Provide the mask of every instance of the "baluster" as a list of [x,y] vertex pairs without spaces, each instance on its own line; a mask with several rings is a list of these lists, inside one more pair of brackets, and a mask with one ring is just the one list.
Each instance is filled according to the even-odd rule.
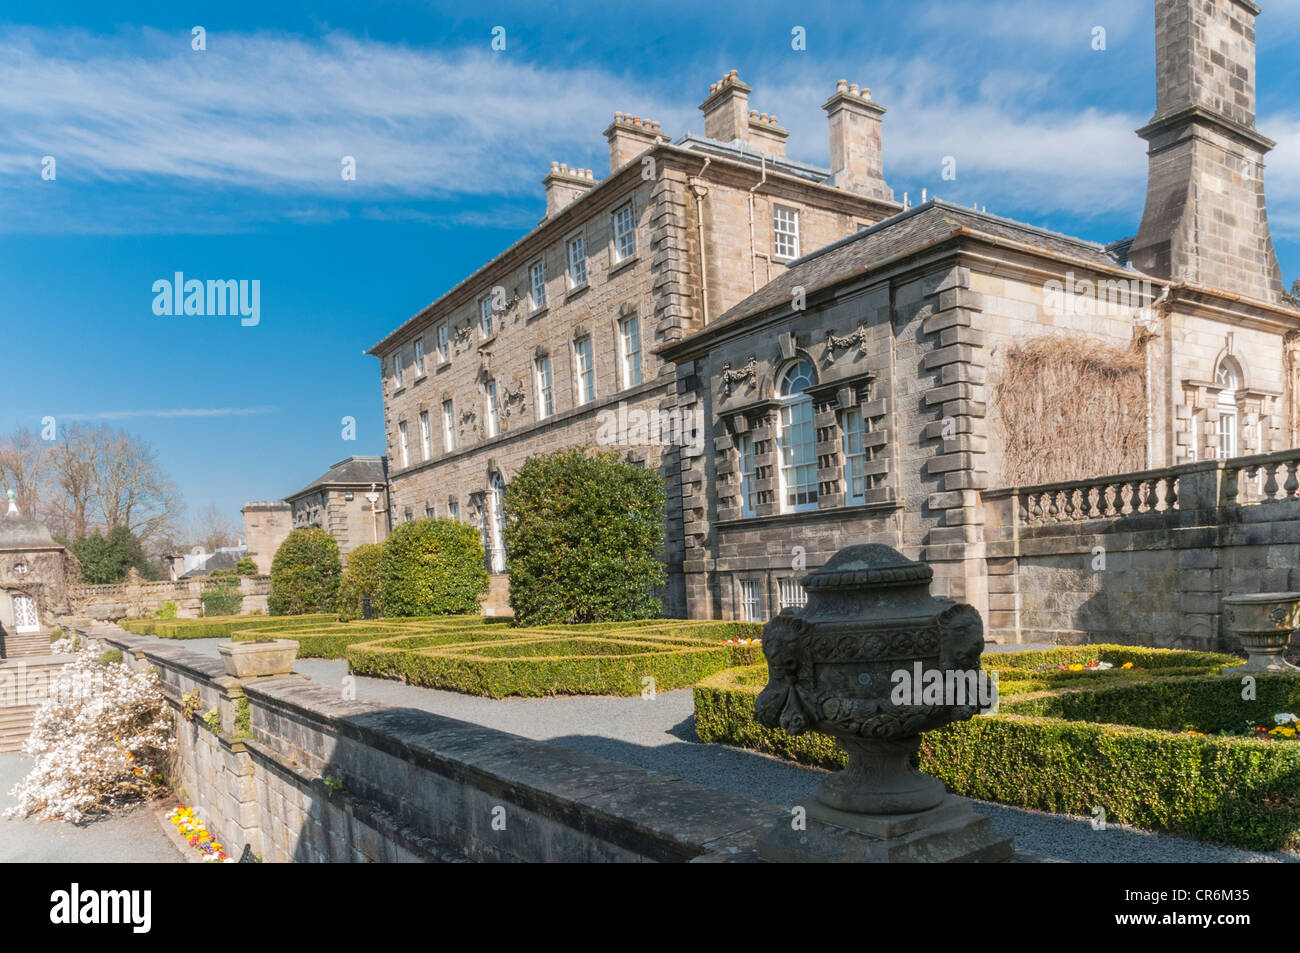
[[1178,509],[1178,503],[1179,477],[1173,477],[1166,480],[1166,510]]
[[1087,497],[1086,518],[1097,518],[1100,514],[1098,505],[1098,501],[1104,496],[1104,489],[1095,486],[1087,488]]
[[1265,481],[1263,490],[1265,501],[1273,501],[1276,497],[1279,487],[1277,479],[1277,471],[1280,464],[1274,463],[1264,465],[1267,476]]
[[1101,517],[1112,517],[1115,513],[1115,500],[1116,490],[1115,485],[1107,483],[1101,489],[1099,504],[1100,503]]
[[1292,461],[1287,467],[1288,475],[1283,488],[1286,500],[1295,499],[1298,490],[1300,490],[1300,479],[1298,479],[1297,471],[1300,470],[1300,461]]
[[1229,467],[1224,470],[1222,489],[1223,501],[1224,505],[1232,505],[1239,503],[1239,468]]
[[1045,519],[1053,521],[1056,519],[1058,513],[1057,500],[1057,494],[1054,492],[1045,493],[1047,504],[1045,508]]
[[1137,487],[1137,504],[1135,507],[1135,512],[1150,512],[1155,509],[1154,502],[1153,486],[1150,480],[1141,480]]

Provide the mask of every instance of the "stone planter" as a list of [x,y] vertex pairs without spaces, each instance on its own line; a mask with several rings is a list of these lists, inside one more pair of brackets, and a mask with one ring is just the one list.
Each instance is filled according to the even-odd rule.
[[219,643],[217,648],[228,674],[237,678],[246,678],[290,674],[297,654],[298,643],[292,640],[274,639],[274,640]]
[[1283,656],[1293,634],[1300,625],[1300,592],[1229,596],[1223,598],[1224,618],[1229,630],[1237,636],[1249,657],[1244,665],[1223,671],[1231,673],[1261,671],[1279,671],[1300,672],[1299,668],[1285,661]]
[[[805,608],[784,610],[765,627],[762,645],[768,660],[770,681],[755,703],[758,722],[796,734],[812,731],[833,735],[850,758],[847,768],[822,782],[806,818],[828,826],[806,832],[775,830],[760,843],[760,855],[770,861],[996,861],[1010,858],[1013,844],[936,779],[917,771],[910,763],[925,731],[969,718],[996,702],[996,686],[980,672],[984,623],[975,608],[930,596],[931,568],[882,545],[859,545],[840,551],[825,566],[801,580],[809,596]],[[836,828],[864,835],[850,850]]]

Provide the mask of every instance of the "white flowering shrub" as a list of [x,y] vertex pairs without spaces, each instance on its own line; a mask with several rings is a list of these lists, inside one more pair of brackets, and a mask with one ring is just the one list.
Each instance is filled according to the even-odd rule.
[[122,663],[99,664],[99,650],[84,644],[72,653],[72,660],[52,677],[48,695],[36,712],[33,731],[24,745],[24,753],[36,759],[32,771],[9,792],[18,803],[4,813],[8,816],[77,821],[128,802],[163,793],[162,760],[175,743],[172,718],[160,688],[158,673],[152,670],[132,672]]

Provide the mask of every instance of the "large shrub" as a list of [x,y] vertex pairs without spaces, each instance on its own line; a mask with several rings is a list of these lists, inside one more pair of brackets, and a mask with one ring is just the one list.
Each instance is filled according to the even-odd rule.
[[616,452],[589,455],[581,450],[567,450],[526,460],[505,491],[505,505],[510,601],[519,625],[635,620],[656,617],[662,608],[655,590],[667,577],[660,554],[664,539],[665,489],[659,474],[620,460]]
[[268,598],[268,608],[271,615],[294,615],[332,611],[337,597],[341,568],[337,544],[324,530],[315,527],[292,530],[274,555],[271,572],[271,592]]
[[339,621],[349,621],[365,617],[368,604],[370,619],[383,615],[380,571],[383,549],[381,544],[368,544],[359,546],[350,552],[341,579],[337,604]]
[[120,583],[126,580],[129,569],[134,568],[146,579],[154,579],[157,575],[138,538],[125,526],[117,526],[104,535],[97,530],[92,534],[72,542],[69,547],[79,562],[82,581],[88,584]]
[[403,523],[395,529],[383,545],[380,561],[380,587],[383,610],[389,616],[425,616],[474,613],[479,611],[478,597],[488,591],[489,580],[482,546],[476,531],[466,523],[450,519],[423,519]]
[[243,595],[238,583],[232,580],[223,580],[205,587],[200,597],[204,616],[225,616],[238,614],[242,606],[243,600]]

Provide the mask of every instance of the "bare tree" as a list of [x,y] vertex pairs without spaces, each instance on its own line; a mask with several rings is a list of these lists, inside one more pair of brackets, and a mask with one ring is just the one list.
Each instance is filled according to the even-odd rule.
[[51,529],[69,539],[79,539],[87,534],[95,515],[94,511],[97,457],[97,449],[93,439],[94,431],[75,422],[61,427],[61,434],[51,454],[51,493],[43,515]]
[[91,431],[91,441],[96,450],[95,495],[100,517],[106,528],[127,527],[146,547],[175,525],[182,508],[179,489],[157,464],[157,453],[147,441],[121,430],[112,433],[106,426]]
[[213,552],[217,549],[237,545],[240,537],[236,524],[219,509],[216,503],[212,502],[196,515],[192,523],[188,535],[192,544],[200,547],[206,552]]
[[4,490],[11,489],[15,492],[16,503],[23,516],[36,519],[44,501],[43,497],[48,491],[48,482],[52,460],[51,446],[26,427],[22,427],[9,434],[0,436],[0,500]]

